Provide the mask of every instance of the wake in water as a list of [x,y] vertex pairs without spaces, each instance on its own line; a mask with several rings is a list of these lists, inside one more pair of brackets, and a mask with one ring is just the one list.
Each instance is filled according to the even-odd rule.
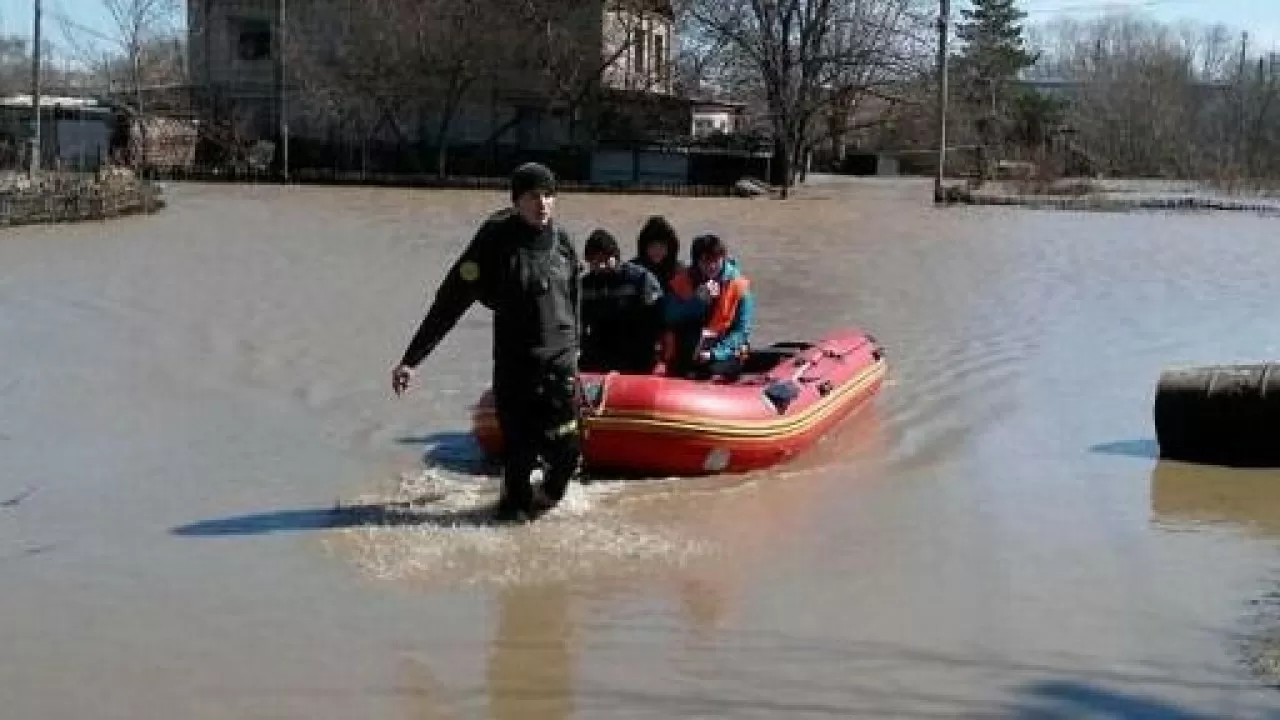
[[381,578],[410,580],[454,586],[557,583],[582,578],[604,579],[675,566],[713,551],[711,544],[654,523],[645,523],[627,512],[627,482],[573,483],[561,504],[532,524],[498,524],[493,521],[501,481],[493,477],[460,477],[431,466],[416,475],[403,476],[394,491],[384,495],[364,495],[342,505],[377,510],[363,523],[338,529],[334,544],[363,570]]
[[487,464],[469,437],[407,438],[410,443],[432,445],[426,456],[427,468],[402,475],[389,489],[349,499],[337,510],[352,520],[331,528],[330,545],[374,577],[449,586],[546,584],[577,580],[612,581],[712,564],[722,571],[737,560],[771,553],[814,518],[836,493],[856,492],[859,464],[874,467],[885,440],[873,405],[862,409],[801,456],[781,466],[749,475],[633,480],[594,479],[588,484],[572,483],[560,505],[531,524],[497,524],[494,519],[501,484],[499,467]]

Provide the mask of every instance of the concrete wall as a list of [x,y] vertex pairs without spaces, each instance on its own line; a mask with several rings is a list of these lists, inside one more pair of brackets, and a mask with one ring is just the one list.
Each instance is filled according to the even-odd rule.
[[243,91],[273,92],[277,79],[279,49],[276,36],[279,4],[277,0],[189,0],[188,14],[189,56],[193,82]]

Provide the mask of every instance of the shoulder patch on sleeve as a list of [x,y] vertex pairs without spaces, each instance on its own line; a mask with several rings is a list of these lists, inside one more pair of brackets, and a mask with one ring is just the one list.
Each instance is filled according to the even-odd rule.
[[467,282],[474,282],[479,278],[480,272],[479,265],[473,261],[467,261],[460,264],[458,271],[460,278]]

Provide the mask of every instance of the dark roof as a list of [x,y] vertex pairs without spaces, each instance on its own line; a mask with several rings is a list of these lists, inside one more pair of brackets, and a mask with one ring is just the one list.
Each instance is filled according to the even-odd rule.
[[664,15],[666,17],[674,19],[675,15],[674,7],[671,0],[606,0],[606,4],[618,5],[623,4],[634,7],[638,6],[656,13]]
[[748,103],[744,102],[704,98],[690,98],[689,101],[693,106],[708,107],[716,107],[730,109],[741,109],[747,107]]

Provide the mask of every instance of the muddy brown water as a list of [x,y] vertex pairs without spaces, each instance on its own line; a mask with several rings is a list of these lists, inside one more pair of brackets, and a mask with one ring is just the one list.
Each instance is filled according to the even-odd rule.
[[175,185],[164,213],[102,224],[0,230],[0,714],[14,718],[337,718],[1276,717],[1280,696],[1253,677],[1240,648],[1259,632],[1258,609],[1280,580],[1280,474],[1203,469],[1156,461],[1150,407],[1158,371],[1170,365],[1275,360],[1280,354],[1275,318],[1280,222],[1249,215],[1092,214],[1000,208],[933,209],[927,181],[818,183],[787,202],[566,194],[558,211],[580,238],[598,223],[630,239],[650,212],[666,212],[685,236],[714,230],[729,238],[759,292],[758,341],[810,338],[834,326],[860,324],[885,343],[892,377],[876,403],[798,461],[770,473],[696,481],[604,482],[576,488],[560,510],[531,528],[488,530],[468,521],[496,492],[466,437],[469,407],[488,380],[488,318],[474,309],[437,351],[408,398],[391,398],[387,377],[444,269],[483,215],[503,203],[502,193]]

